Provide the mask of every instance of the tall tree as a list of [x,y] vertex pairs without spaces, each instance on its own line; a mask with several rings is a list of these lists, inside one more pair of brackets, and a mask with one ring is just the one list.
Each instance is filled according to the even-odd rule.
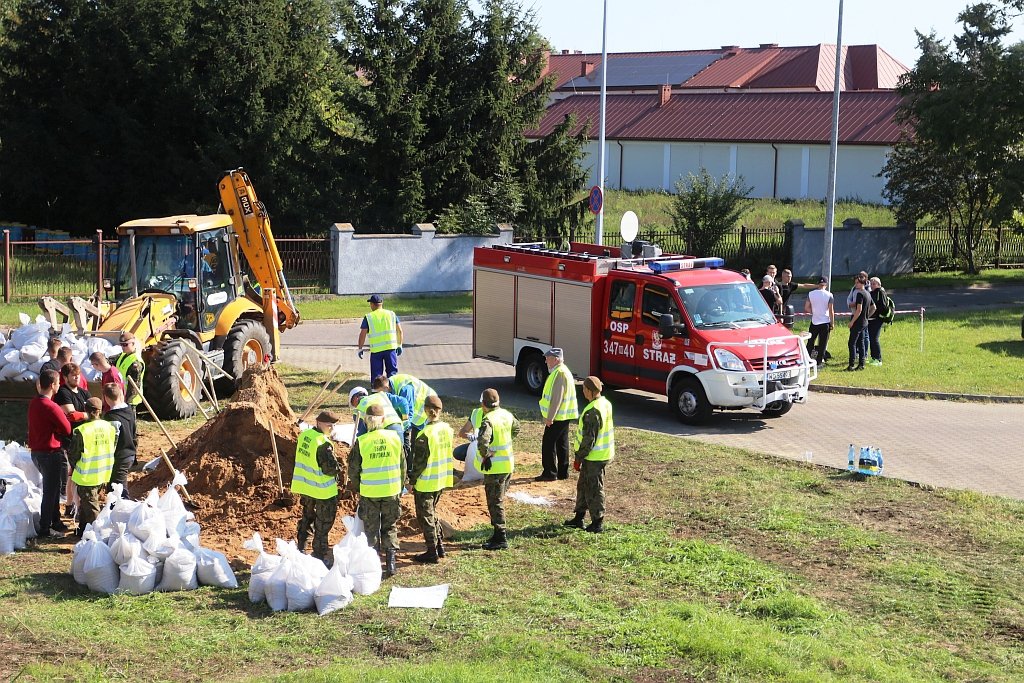
[[217,206],[214,182],[221,169],[247,165],[259,184],[261,196],[285,225],[323,224],[341,202],[335,182],[322,180],[336,175],[338,146],[330,142],[346,134],[347,117],[339,107],[337,91],[347,83],[332,45],[337,19],[330,0],[255,0],[244,4],[197,0],[23,0],[0,48],[0,145],[0,201],[7,216],[54,226],[108,227],[128,218],[212,210]]
[[1021,48],[1009,49],[1002,42],[1011,30],[1009,7],[983,3],[968,6],[958,17],[963,29],[950,47],[932,35],[917,34],[922,57],[901,82],[900,91],[906,98],[898,114],[899,121],[913,126],[913,132],[898,144],[882,172],[886,179],[885,197],[895,204],[897,217],[906,220],[920,220],[928,215],[945,223],[969,272],[976,272],[975,252],[984,229],[1004,223],[1021,204],[1024,170],[1024,110],[1021,106],[1021,82],[1024,78]]

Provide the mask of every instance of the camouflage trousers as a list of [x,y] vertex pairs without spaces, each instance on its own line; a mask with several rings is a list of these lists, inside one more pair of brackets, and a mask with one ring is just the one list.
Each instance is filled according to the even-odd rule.
[[313,533],[312,555],[328,563],[333,560],[330,549],[328,537],[336,519],[338,504],[338,496],[325,499],[318,499],[301,494],[302,512],[297,531],[297,545],[300,552],[305,552],[305,546],[311,529]]
[[106,489],[106,485],[99,485],[86,487],[78,486],[77,490],[80,501],[79,503],[77,523],[79,529],[84,530],[86,525],[91,523],[96,520],[101,509],[101,505],[100,496],[102,491]]
[[506,526],[504,500],[512,474],[484,474],[484,489],[492,526],[501,531],[505,530]]
[[414,492],[414,499],[417,519],[422,527],[426,548],[434,548],[441,541],[442,535],[441,528],[436,513],[436,507],[442,492]]
[[577,484],[577,495],[575,509],[576,517],[583,517],[589,510],[592,521],[596,522],[603,520],[605,509],[604,474],[607,461],[595,461],[583,460]]
[[384,498],[372,498],[360,497],[358,516],[363,523],[368,542],[373,546],[377,545],[379,537],[380,541],[379,550],[399,550],[399,544],[397,530],[397,523],[401,515],[400,495]]

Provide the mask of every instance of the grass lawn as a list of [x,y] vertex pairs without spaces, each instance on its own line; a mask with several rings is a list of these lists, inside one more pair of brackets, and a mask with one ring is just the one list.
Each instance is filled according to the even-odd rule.
[[[100,597],[72,583],[69,545],[53,544],[0,559],[0,648],[0,676],[22,680],[89,680],[482,681],[1017,681],[1024,678],[1024,566],[1024,504],[964,492],[926,491],[891,480],[859,481],[844,473],[622,428],[618,430],[618,458],[607,473],[609,531],[599,537],[561,527],[572,503],[562,497],[551,510],[509,502],[511,548],[497,555],[474,549],[490,531],[481,527],[454,538],[455,553],[438,566],[403,571],[397,584],[414,586],[451,583],[451,595],[442,611],[387,609],[388,581],[377,595],[357,598],[350,608],[324,618],[309,614],[271,613],[265,605],[249,605],[244,584],[237,590],[202,589],[191,593]],[[282,369],[296,405],[303,405],[324,375]],[[541,425],[527,421],[516,443],[521,450],[539,450]],[[450,423],[462,423],[469,403],[449,399]]]
[[[883,327],[880,340],[884,365],[869,366],[862,372],[845,372],[848,356],[848,318],[839,319],[828,345],[834,360],[819,372],[817,383],[848,386],[1010,396],[1024,396],[1024,342],[1021,338],[1020,311],[1015,309],[973,311],[969,313],[925,313],[924,352],[920,350],[920,319],[914,315],[898,315],[892,325]],[[807,322],[797,324],[797,331],[807,331]]]

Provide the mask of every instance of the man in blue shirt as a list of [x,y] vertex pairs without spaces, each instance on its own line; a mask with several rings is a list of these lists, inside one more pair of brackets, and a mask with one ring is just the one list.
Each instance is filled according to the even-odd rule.
[[383,299],[379,294],[374,294],[367,300],[372,311],[363,318],[357,344],[359,359],[364,357],[364,343],[368,342],[371,354],[370,361],[370,380],[382,375],[389,377],[398,372],[398,357],[402,354],[403,332],[398,316],[392,311],[382,308]]

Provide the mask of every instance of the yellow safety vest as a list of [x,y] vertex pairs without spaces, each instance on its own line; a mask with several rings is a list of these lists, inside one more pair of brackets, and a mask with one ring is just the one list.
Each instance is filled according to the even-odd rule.
[[325,474],[321,469],[317,461],[317,452],[322,445],[329,442],[328,437],[317,429],[307,429],[300,434],[296,447],[295,464],[292,477],[291,491],[317,499],[326,500],[338,495],[337,483],[334,476]]
[[429,396],[436,395],[436,392],[423,382],[417,378],[411,375],[400,373],[390,377],[393,387],[396,394],[400,394],[403,388],[407,385],[412,385],[414,393],[414,400],[411,409],[410,422],[415,426],[420,427],[425,424],[426,418],[424,406],[426,398]]
[[360,486],[360,495],[367,498],[380,499],[399,495],[402,489],[401,468],[403,453],[403,442],[396,432],[386,429],[377,429],[357,437],[361,459]]
[[380,405],[384,412],[382,427],[387,427],[402,422],[387,396],[381,392],[375,392],[364,397],[357,406],[358,418],[365,421],[368,408],[373,405]]
[[81,425],[74,430],[81,434],[84,446],[82,455],[76,466],[72,475],[72,480],[81,487],[92,487],[107,484],[110,479],[115,460],[114,456],[117,440],[117,430],[112,423],[102,420],[92,420]]
[[583,429],[583,418],[587,411],[594,409],[601,415],[602,423],[596,438],[589,452],[584,459],[591,461],[608,461],[614,458],[614,424],[612,414],[612,407],[610,403],[605,397],[601,396],[588,404],[584,409],[580,416],[575,434],[573,450],[577,452],[582,441]]
[[500,474],[510,474],[514,472],[514,456],[512,446],[512,429],[514,421],[513,414],[502,408],[498,408],[488,413],[485,417],[492,427],[492,436],[487,455],[491,457],[491,469],[482,473],[491,475]]
[[418,478],[414,486],[415,491],[426,493],[434,492],[453,487],[454,483],[453,466],[453,451],[452,447],[454,431],[449,424],[442,422],[435,422],[425,426],[420,434],[426,435],[430,453],[426,466]]
[[576,395],[575,380],[571,372],[564,363],[559,363],[550,373],[545,383],[542,396],[539,403],[542,419],[546,419],[549,406],[551,402],[553,387],[557,376],[562,375],[565,379],[565,390],[553,420],[558,421],[576,419],[579,415]]
[[367,342],[370,348],[371,353],[375,353],[392,350],[398,348],[397,333],[397,319],[395,313],[383,308],[379,308],[366,314],[368,329]]
[[[134,353],[127,354],[122,352],[116,359],[115,367],[118,369],[125,383],[127,389],[131,388],[127,381],[128,374],[128,370],[134,363],[138,362],[140,366],[138,384],[140,391],[143,390],[143,383],[145,371],[145,363]],[[141,394],[133,394],[126,402],[130,405],[138,405],[142,403],[142,398]]]

